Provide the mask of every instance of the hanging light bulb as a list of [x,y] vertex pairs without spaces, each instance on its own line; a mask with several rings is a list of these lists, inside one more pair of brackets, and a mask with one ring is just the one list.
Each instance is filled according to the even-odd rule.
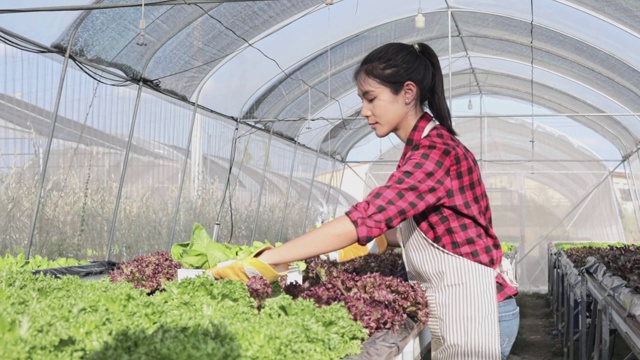
[[469,99],[468,102],[467,106],[468,110],[473,110],[473,104],[471,99]]
[[420,7],[418,10],[418,13],[415,18],[415,26],[417,29],[421,29],[425,28],[425,18],[422,12]]

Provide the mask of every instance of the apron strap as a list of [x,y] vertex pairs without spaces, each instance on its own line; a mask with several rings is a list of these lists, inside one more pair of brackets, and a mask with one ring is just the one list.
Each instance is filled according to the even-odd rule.
[[[425,128],[422,134],[421,138],[423,138],[434,128],[437,123],[436,119],[432,119]],[[397,235],[404,257],[404,251],[403,236],[405,236],[402,231],[402,226],[398,226],[397,229]]]

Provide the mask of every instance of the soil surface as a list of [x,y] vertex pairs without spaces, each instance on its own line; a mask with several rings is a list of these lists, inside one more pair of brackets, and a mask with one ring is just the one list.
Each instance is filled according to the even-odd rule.
[[[515,298],[520,308],[520,323],[519,332],[508,360],[534,359],[539,360],[559,360],[564,359],[561,341],[555,330],[549,294],[529,293],[521,293]],[[614,332],[611,341],[611,352],[608,357],[613,360],[625,360],[638,359],[633,356],[629,346],[618,332]],[[578,359],[578,342],[574,346],[574,359]],[[566,359],[569,359],[569,351]]]
[[554,326],[553,315],[548,294],[526,293],[521,293],[515,298],[520,308],[520,323],[519,332],[508,360],[519,360],[523,359],[532,360],[558,360],[563,359],[563,351],[558,337],[554,335]]

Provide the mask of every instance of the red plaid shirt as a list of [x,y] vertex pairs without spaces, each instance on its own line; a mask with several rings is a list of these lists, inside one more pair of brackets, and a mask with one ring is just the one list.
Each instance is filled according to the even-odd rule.
[[[475,157],[456,137],[448,133],[443,126],[437,125],[421,140],[422,133],[432,118],[428,113],[424,113],[409,135],[396,170],[389,178],[386,184],[376,188],[362,201],[351,207],[346,213],[356,228],[359,243],[364,245],[389,229],[397,227],[402,221],[412,217],[421,231],[436,244],[450,252],[494,269],[500,265],[502,254],[500,243],[493,229],[489,202]],[[496,277],[498,302],[517,293],[517,290],[508,284],[502,275]]]

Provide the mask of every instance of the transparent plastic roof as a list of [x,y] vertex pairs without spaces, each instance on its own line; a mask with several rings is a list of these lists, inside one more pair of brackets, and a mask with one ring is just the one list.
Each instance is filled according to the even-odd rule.
[[[618,150],[621,159],[637,149],[640,137],[640,58],[633,49],[640,49],[640,3],[635,0],[611,1],[511,1],[507,7],[503,1],[444,0],[427,2],[370,0],[366,2],[343,0],[328,6],[319,0],[243,1],[204,0],[170,1],[146,1],[142,9],[140,0],[42,1],[42,11],[10,12],[0,10],[3,28],[61,50],[70,45],[72,56],[117,70],[132,79],[138,79],[159,90],[194,102],[230,118],[255,124],[267,131],[344,160],[371,132],[359,116],[359,107],[352,78],[354,68],[366,53],[381,44],[392,41],[411,43],[421,41],[430,44],[440,56],[445,74],[446,89],[452,99],[476,96],[510,99],[515,103],[529,102],[590,129]],[[24,24],[34,17],[53,24],[47,33],[35,34]],[[413,19],[419,5],[426,18],[426,29],[415,29]],[[144,33],[139,27],[144,19]]]

